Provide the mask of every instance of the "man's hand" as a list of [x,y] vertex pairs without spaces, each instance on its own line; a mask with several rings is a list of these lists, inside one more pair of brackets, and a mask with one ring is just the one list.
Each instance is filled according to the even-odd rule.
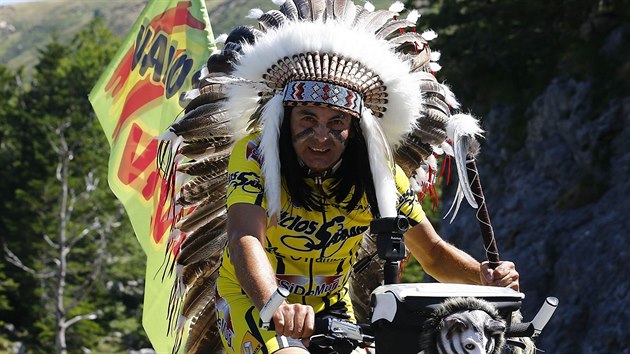
[[277,334],[297,339],[309,339],[314,331],[314,311],[312,307],[308,305],[296,304],[287,304],[285,301],[276,311],[273,316],[273,320],[275,324],[275,330]]
[[519,273],[516,271],[514,263],[507,261],[502,261],[494,270],[489,268],[489,262],[486,261],[480,264],[480,276],[482,285],[486,285],[504,287],[509,287],[519,292]]

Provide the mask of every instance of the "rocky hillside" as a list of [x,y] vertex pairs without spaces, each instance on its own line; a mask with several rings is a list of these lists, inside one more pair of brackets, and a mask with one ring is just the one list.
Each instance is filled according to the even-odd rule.
[[[520,271],[522,291],[526,294],[523,311],[526,319],[531,319],[547,296],[559,297],[560,305],[538,343],[541,349],[549,353],[630,353],[630,276],[626,268],[630,261],[630,178],[630,92],[617,89],[607,92],[585,75],[555,77],[537,98],[528,105],[526,119],[520,132],[513,132],[514,107],[509,105],[495,106],[483,118],[483,126],[487,132],[478,163],[502,259],[513,260]],[[453,224],[442,224],[443,235],[454,243],[481,257],[483,250],[472,209],[462,211]],[[626,22],[609,32],[598,54],[602,56],[619,57],[626,56],[630,47],[630,25]],[[521,137],[518,146],[514,149],[515,136]]]

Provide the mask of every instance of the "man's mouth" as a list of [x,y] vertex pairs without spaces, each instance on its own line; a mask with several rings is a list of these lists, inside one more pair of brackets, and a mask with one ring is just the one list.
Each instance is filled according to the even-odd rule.
[[315,152],[322,153],[326,152],[329,150],[327,149],[322,149],[318,148],[310,147],[311,150]]

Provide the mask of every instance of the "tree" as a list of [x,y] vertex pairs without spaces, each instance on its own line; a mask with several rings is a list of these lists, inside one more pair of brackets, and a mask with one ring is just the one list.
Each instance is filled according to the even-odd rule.
[[98,18],[85,27],[68,45],[54,40],[41,50],[31,85],[20,98],[24,104],[12,113],[0,111],[0,124],[11,128],[11,134],[3,138],[3,145],[10,147],[2,151],[0,158],[15,170],[15,175],[5,174],[13,190],[2,189],[4,199],[0,227],[7,237],[3,242],[6,258],[11,265],[6,268],[10,279],[21,279],[17,291],[7,291],[9,306],[6,318],[19,329],[13,333],[13,340],[22,340],[31,352],[76,352],[84,348],[97,348],[101,351],[112,352],[147,345],[147,340],[139,324],[144,273],[144,257],[122,208],[106,185],[109,147],[87,98],[89,92],[118,46],[118,41]]

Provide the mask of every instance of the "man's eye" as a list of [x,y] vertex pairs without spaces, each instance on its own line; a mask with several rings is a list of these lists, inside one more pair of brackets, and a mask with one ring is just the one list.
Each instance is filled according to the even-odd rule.
[[331,122],[332,126],[338,128],[342,127],[345,128],[346,124],[345,120],[340,119],[336,119]]

